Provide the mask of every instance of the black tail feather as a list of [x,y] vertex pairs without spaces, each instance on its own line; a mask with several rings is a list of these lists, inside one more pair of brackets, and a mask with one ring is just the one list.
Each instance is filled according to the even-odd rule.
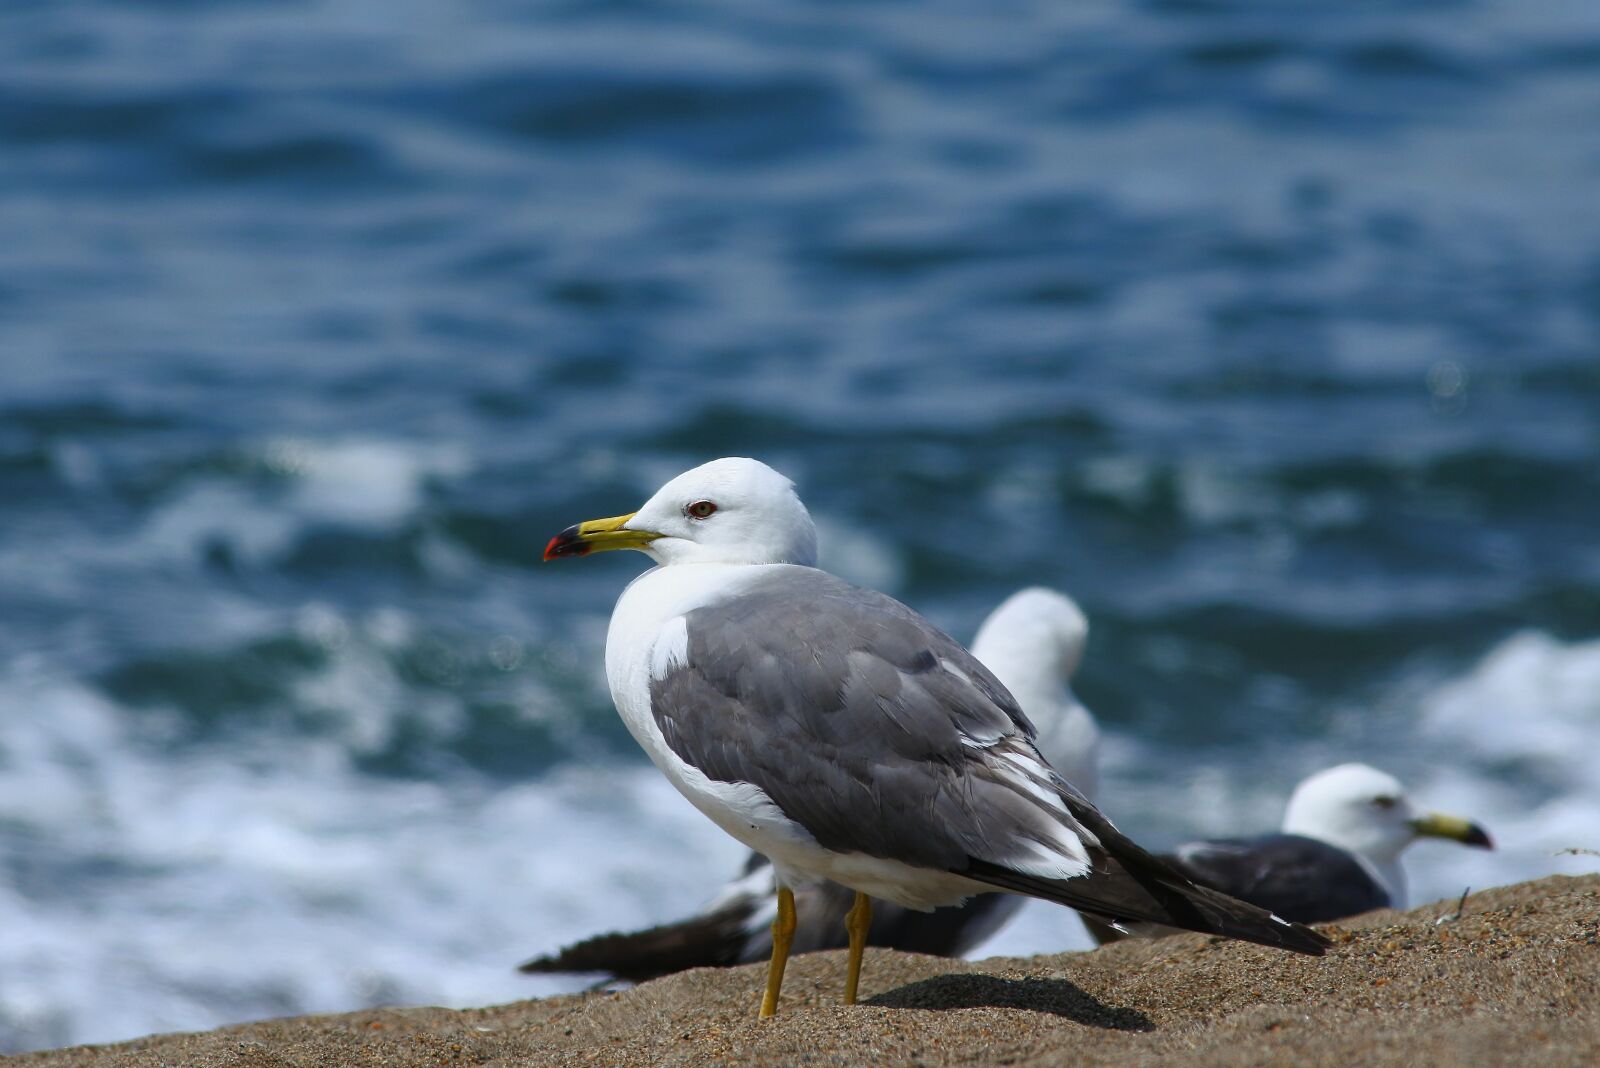
[[1045,879],[976,860],[965,874],[998,888],[1055,902],[1113,923],[1151,923],[1234,938],[1320,957],[1331,943],[1313,929],[1284,921],[1260,908],[1194,884],[1130,871],[1102,854],[1091,876],[1064,880]]

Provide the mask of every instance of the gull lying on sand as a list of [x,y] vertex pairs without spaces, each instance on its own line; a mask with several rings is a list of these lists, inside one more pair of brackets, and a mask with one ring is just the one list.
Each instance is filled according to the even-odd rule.
[[[1420,837],[1442,838],[1485,849],[1493,848],[1490,837],[1480,825],[1453,815],[1418,812],[1397,778],[1363,764],[1350,763],[1323,770],[1300,782],[1289,801],[1281,833],[1257,837],[1208,840],[1182,844],[1167,859],[1190,878],[1300,923],[1328,922],[1379,908],[1406,908],[1406,884],[1399,855]],[[1090,923],[1091,932],[1102,942],[1122,937],[1118,932]]]

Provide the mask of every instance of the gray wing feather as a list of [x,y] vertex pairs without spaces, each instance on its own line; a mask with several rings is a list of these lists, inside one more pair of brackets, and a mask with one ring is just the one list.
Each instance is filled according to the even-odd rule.
[[[971,856],[1003,862],[995,843],[1058,839],[1065,823],[1026,791],[1010,767],[999,771],[993,757],[1010,749],[1033,751],[1034,729],[1002,685],[962,646],[897,601],[812,569],[790,569],[732,599],[688,613],[686,661],[651,682],[652,711],[665,740],[677,755],[716,781],[753,783],[829,850],[860,853],[946,871],[962,870]],[[1049,792],[1064,788],[1054,776],[1034,784]]]

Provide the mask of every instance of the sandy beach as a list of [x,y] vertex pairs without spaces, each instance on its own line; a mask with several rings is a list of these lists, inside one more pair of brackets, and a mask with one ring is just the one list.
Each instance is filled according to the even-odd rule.
[[117,1045],[41,1052],[16,1059],[25,1068],[89,1068],[93,1066],[311,1066],[535,1065],[1042,1064],[1369,1065],[1499,1064],[1590,1065],[1600,1062],[1600,875],[1550,878],[1470,895],[1457,916],[1455,900],[1402,913],[1381,912],[1325,928],[1336,948],[1320,961],[1192,935],[1118,944],[1094,952],[963,962],[871,950],[863,977],[864,1005],[841,1006],[842,953],[813,954],[791,962],[780,1016],[767,1022],[754,1018],[762,969],[699,970],[619,992],[598,992],[463,1011],[411,1008],[266,1021],[203,1033],[159,1036]]

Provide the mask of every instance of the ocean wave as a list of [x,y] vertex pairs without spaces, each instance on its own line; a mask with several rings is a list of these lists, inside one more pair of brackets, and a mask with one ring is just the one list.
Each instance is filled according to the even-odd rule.
[[592,674],[579,668],[575,648],[529,629],[484,633],[425,626],[411,614],[389,607],[352,616],[315,602],[296,611],[291,628],[210,649],[168,648],[128,658],[97,676],[99,689],[149,728],[145,746],[163,748],[178,758],[249,750],[261,766],[286,766],[302,760],[375,774],[419,779],[466,774],[502,779],[535,776],[564,763],[606,758],[619,751],[632,752]]
[[307,750],[290,762],[247,750],[192,754],[181,759],[143,747],[127,710],[79,687],[12,683],[3,700],[31,710],[0,748],[0,817],[8,842],[0,882],[0,922],[8,932],[7,968],[0,980],[0,1031],[9,1050],[214,1026],[231,1020],[395,1003],[480,1004],[568,988],[555,981],[527,982],[512,971],[519,954],[554,945],[574,933],[690,910],[709,894],[700,866],[679,863],[685,852],[732,871],[738,850],[642,765],[596,764],[508,787],[372,777]]

